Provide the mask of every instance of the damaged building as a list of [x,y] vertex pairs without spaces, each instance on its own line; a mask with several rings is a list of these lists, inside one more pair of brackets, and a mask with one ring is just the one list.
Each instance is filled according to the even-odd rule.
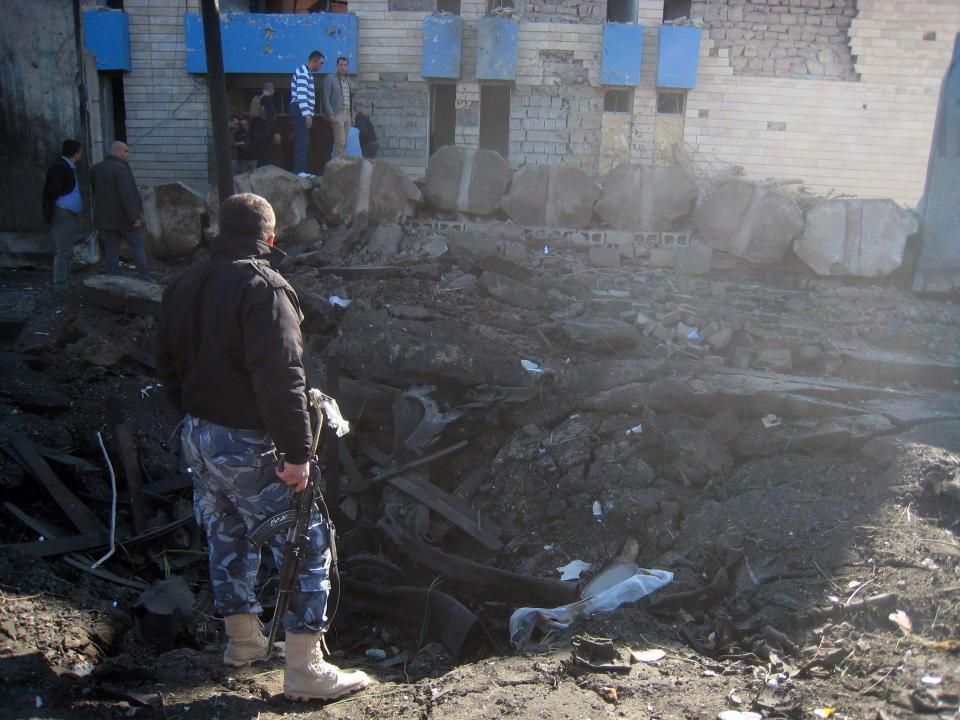
[[[800,178],[814,192],[888,198],[914,206],[922,193],[941,80],[950,61],[954,33],[960,25],[960,5],[950,0],[925,0],[907,4],[873,0],[617,0],[589,2],[481,0],[359,0],[309,3],[290,0],[223,0],[221,25],[230,112],[244,113],[265,79],[276,83],[282,145],[275,149],[274,164],[290,168],[289,74],[316,47],[329,58],[323,71],[333,71],[336,56],[347,56],[360,87],[359,100],[380,135],[380,157],[401,166],[412,178],[422,177],[430,154],[447,143],[497,150],[515,169],[527,164],[570,164],[598,177],[622,163],[672,163],[681,154],[704,175],[733,169],[751,179]],[[43,171],[64,137],[80,137],[95,162],[114,138],[124,139],[131,147],[136,177],[145,186],[178,180],[204,193],[214,172],[199,0],[109,0],[98,2],[45,0],[7,6],[4,25],[2,161],[3,227],[9,230],[39,229],[37,202]],[[313,130],[310,167],[320,173],[331,148],[329,127]]]

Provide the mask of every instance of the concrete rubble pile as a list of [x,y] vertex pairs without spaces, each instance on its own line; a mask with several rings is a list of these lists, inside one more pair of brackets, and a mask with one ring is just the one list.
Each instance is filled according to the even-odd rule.
[[[335,503],[346,525],[366,528],[342,550],[346,561],[386,547],[397,569],[393,584],[413,585],[441,572],[454,609],[462,633],[454,637],[435,627],[449,653],[458,655],[477,617],[463,606],[481,600],[529,605],[573,601],[576,587],[552,579],[554,557],[544,550],[540,530],[562,522],[581,544],[566,552],[601,555],[596,539],[636,538],[647,559],[678,557],[704,491],[763,462],[828,453],[873,456],[928,433],[960,439],[960,407],[955,355],[960,345],[960,313],[955,306],[915,297],[890,282],[852,284],[781,264],[793,245],[819,271],[884,278],[914,227],[909,216],[891,204],[833,199],[803,214],[789,195],[738,180],[719,184],[693,215],[703,242],[680,230],[589,229],[600,188],[580,171],[535,166],[515,172],[501,205],[515,223],[412,216],[423,199],[450,212],[491,206],[493,195],[465,167],[488,160],[449,153],[450,174],[459,177],[456,203],[439,188],[422,193],[389,162],[333,162],[316,182],[269,167],[238,178],[237,186],[271,197],[283,222],[284,274],[299,292],[303,308],[307,371],[311,381],[334,394],[356,431],[331,454],[342,493]],[[79,298],[98,314],[42,312],[21,297],[0,297],[8,349],[0,357],[22,380],[3,395],[16,431],[47,447],[72,447],[80,428],[47,427],[46,418],[70,406],[69,384],[47,378],[32,366],[63,354],[83,378],[130,378],[167,438],[177,420],[152,387],[150,343],[162,286],[94,275],[85,277]],[[142,463],[158,477],[141,508],[168,548],[189,549],[189,479],[178,472],[175,443],[141,438]],[[696,201],[686,176],[669,170],[662,177],[684,192],[667,213],[640,214],[656,227],[674,227]],[[344,587],[357,606],[373,613],[401,612],[362,582]],[[660,173],[626,171],[621,183],[655,196]],[[681,567],[674,602],[687,604],[704,578]],[[182,211],[199,239],[203,202],[190,195]],[[175,571],[201,579],[204,565],[187,554]],[[164,209],[166,189],[155,193],[157,227],[168,227]],[[842,244],[842,257],[820,260],[817,248]],[[888,241],[873,257],[861,251],[876,234]],[[134,536],[130,512],[121,512],[120,537]],[[58,546],[33,545],[23,551],[47,555]],[[22,472],[5,480],[12,488],[24,481]],[[80,466],[74,474],[91,479],[97,473]]]

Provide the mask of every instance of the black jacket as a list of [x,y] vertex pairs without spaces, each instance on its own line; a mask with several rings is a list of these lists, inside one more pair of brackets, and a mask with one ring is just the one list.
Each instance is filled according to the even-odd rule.
[[255,238],[228,235],[217,237],[212,244],[210,260],[186,272],[167,288],[163,296],[157,338],[157,376],[180,411],[228,427],[266,431],[291,463],[304,463],[309,456],[310,428],[306,400],[306,381],[302,361],[301,311],[298,298],[288,283],[270,267],[270,261],[284,254]]
[[62,156],[52,163],[47,172],[42,199],[42,211],[44,220],[48,225],[52,220],[54,204],[59,197],[71,193],[77,181],[73,170]]
[[93,166],[90,177],[95,200],[94,224],[98,230],[126,231],[131,229],[134,222],[142,217],[142,201],[133,175],[127,162],[111,155]]

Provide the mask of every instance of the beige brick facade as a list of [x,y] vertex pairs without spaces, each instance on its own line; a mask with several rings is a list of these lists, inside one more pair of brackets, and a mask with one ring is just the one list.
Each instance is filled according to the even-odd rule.
[[[940,83],[949,62],[955,33],[960,29],[960,3],[955,0],[919,0],[907,4],[893,0],[708,0],[693,4],[723,7],[723,18],[744,18],[743,13],[767,13],[749,17],[762,42],[757,53],[776,46],[781,33],[784,47],[796,48],[808,41],[824,45],[799,77],[796,63],[791,77],[777,75],[776,64],[732,62],[752,40],[713,39],[706,12],[697,85],[688,95],[682,125],[682,150],[705,176],[739,167],[747,178],[802,179],[814,192],[890,198],[914,206],[922,192]],[[528,7],[517,1],[514,16],[519,20],[517,79],[511,90],[509,163],[516,167],[529,162],[574,164],[596,174],[610,165],[611,147],[623,147],[622,139],[601,141],[605,130],[623,138],[625,119],[603,113],[604,88],[600,82],[603,25],[599,22],[541,22],[538,18],[592,17],[597,14],[580,2],[561,8],[547,2]],[[419,77],[424,12],[391,11],[389,1],[353,0],[348,7],[360,18],[360,79],[372,86],[385,74],[425,87],[421,96],[428,97],[427,83]],[[633,89],[632,117],[627,124],[630,153],[619,161],[651,162],[655,156],[657,44],[663,9],[662,0],[638,0],[637,23],[644,26],[641,85]],[[477,144],[480,86],[475,79],[477,24],[486,9],[486,2],[461,2],[464,25],[460,80],[457,84],[457,143]],[[428,158],[407,152],[398,159],[411,175],[422,174]],[[851,68],[836,43],[846,32]],[[390,122],[376,118],[381,135],[390,135]]]

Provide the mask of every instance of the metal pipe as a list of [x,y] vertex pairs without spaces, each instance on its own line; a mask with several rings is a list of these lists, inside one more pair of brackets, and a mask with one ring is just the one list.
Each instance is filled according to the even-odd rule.
[[218,0],[201,0],[201,4],[207,71],[207,81],[211,121],[213,126],[215,161],[219,199],[221,203],[234,192],[228,132],[228,118]]

